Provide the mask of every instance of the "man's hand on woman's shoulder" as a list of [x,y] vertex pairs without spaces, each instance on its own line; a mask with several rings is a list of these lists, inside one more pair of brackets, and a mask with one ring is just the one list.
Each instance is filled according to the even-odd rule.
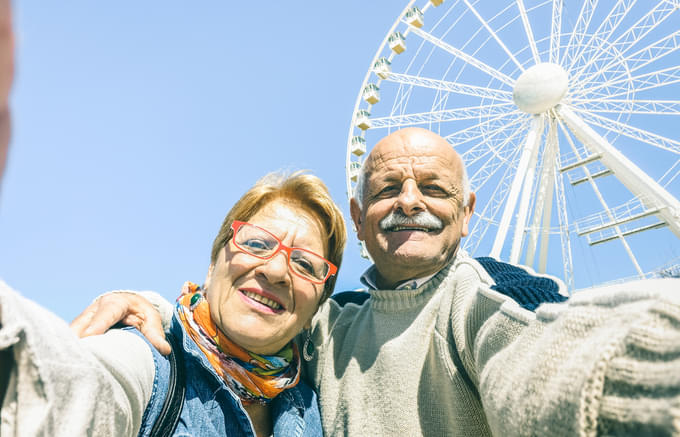
[[154,306],[145,298],[135,293],[129,292],[110,292],[99,297],[71,322],[70,327],[79,337],[84,337],[102,334],[118,323],[134,327],[140,331],[158,351],[165,355],[170,354],[170,346],[166,340],[162,325],[161,316]]

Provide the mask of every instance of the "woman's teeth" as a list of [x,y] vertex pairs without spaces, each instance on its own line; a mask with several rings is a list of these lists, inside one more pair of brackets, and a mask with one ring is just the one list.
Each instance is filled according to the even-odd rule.
[[279,310],[283,307],[276,302],[268,298],[253,292],[247,291],[243,291],[243,294],[249,298],[269,307],[275,310]]

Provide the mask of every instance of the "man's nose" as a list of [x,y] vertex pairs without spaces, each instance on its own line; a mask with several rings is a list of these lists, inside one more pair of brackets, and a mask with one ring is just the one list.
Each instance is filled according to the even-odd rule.
[[406,215],[412,215],[424,210],[425,206],[423,196],[416,182],[412,179],[408,179],[403,184],[400,193],[398,197],[396,206]]

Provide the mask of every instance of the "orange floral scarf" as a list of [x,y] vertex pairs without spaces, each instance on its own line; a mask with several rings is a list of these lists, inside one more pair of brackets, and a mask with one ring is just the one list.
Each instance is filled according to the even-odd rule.
[[275,355],[260,355],[247,351],[230,340],[217,328],[210,315],[209,304],[196,284],[187,281],[182,290],[182,294],[177,301],[177,311],[185,329],[204,354],[216,372],[240,398],[244,404],[260,403],[264,405],[284,390],[296,386],[300,377],[300,359],[298,350],[293,341]]

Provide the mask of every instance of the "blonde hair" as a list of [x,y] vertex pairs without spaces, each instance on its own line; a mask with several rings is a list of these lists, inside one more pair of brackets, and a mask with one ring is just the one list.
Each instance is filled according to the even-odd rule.
[[[215,264],[219,254],[232,237],[231,225],[234,220],[247,221],[270,202],[277,200],[285,200],[299,206],[319,221],[323,235],[327,236],[326,252],[325,257],[339,269],[341,264],[343,252],[347,237],[345,223],[340,209],[333,201],[325,184],[318,177],[301,171],[290,174],[278,172],[268,174],[261,179],[240,198],[227,214],[214,241],[211,254],[211,264]],[[332,292],[337,278],[337,273],[326,281],[320,303],[326,300]]]

